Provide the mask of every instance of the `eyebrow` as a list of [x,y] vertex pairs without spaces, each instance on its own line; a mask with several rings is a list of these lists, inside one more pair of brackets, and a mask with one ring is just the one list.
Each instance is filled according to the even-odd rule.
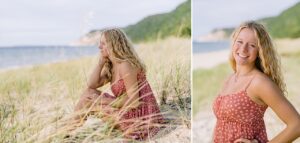
[[[257,45],[257,43],[255,42],[248,42],[251,44]],[[242,41],[244,40],[240,38],[236,38],[236,42],[238,40],[242,40]]]

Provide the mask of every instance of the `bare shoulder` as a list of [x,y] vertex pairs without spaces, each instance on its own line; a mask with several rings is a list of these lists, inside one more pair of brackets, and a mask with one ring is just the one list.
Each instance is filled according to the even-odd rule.
[[250,86],[249,85],[249,90],[252,94],[253,92],[254,97],[262,101],[264,101],[264,103],[266,103],[265,99],[271,99],[277,97],[283,97],[282,93],[279,88],[273,80],[263,73],[261,72],[257,72]]
[[119,70],[121,75],[127,75],[132,73],[136,73],[137,72],[137,68],[136,68],[133,66],[128,62],[121,62],[119,66]]
[[276,88],[277,86],[267,75],[261,72],[258,72],[256,73],[251,85],[253,87],[256,89],[272,88]]

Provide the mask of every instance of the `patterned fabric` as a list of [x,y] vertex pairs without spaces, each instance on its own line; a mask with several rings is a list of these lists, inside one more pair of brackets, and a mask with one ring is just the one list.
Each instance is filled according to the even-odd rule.
[[264,143],[268,142],[265,125],[263,118],[266,110],[267,106],[256,104],[247,94],[247,88],[251,82],[251,80],[244,90],[233,94],[223,95],[219,95],[214,102],[213,107],[214,113],[217,118],[217,122],[214,131],[214,138],[213,136],[214,143],[232,143],[239,138],[243,138],[251,140],[255,139],[259,141],[259,143]]
[[[127,111],[126,111],[121,115],[119,128],[124,132],[131,130],[128,132],[130,132],[129,136],[134,139],[139,140],[145,140],[152,137],[157,134],[160,129],[159,124],[162,124],[164,120],[162,115],[160,113],[159,107],[154,96],[151,88],[148,82],[147,82],[145,74],[143,72],[139,72],[137,76],[138,83],[139,89],[139,94],[140,100],[139,98],[140,105],[136,108],[132,108]],[[116,97],[120,96],[126,93],[126,90],[123,79],[120,79],[110,87],[112,91],[115,96]]]

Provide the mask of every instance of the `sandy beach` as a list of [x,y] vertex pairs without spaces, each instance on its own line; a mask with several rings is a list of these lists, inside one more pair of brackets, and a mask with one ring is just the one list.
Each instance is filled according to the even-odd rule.
[[208,69],[216,66],[227,61],[228,60],[229,50],[230,49],[226,49],[226,50],[215,51],[203,53],[197,53],[192,55],[192,62],[193,60],[192,66],[193,70],[202,69]]
[[[212,140],[213,130],[215,125],[216,119],[211,108],[207,108],[200,110],[194,117],[193,115],[192,124],[192,131],[193,129],[192,139],[195,143],[195,141],[206,143],[210,143],[214,140]],[[197,53],[192,55],[192,68],[193,70],[204,69],[209,69],[214,67],[220,64],[224,63],[228,60],[229,50],[227,49],[225,50],[215,51],[203,53]]]

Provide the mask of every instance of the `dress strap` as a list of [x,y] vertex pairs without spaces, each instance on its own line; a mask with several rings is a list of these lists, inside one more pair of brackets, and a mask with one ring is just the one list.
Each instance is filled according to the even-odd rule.
[[245,88],[245,92],[249,86],[254,78],[256,76],[254,75],[253,75],[250,80],[247,84]]

